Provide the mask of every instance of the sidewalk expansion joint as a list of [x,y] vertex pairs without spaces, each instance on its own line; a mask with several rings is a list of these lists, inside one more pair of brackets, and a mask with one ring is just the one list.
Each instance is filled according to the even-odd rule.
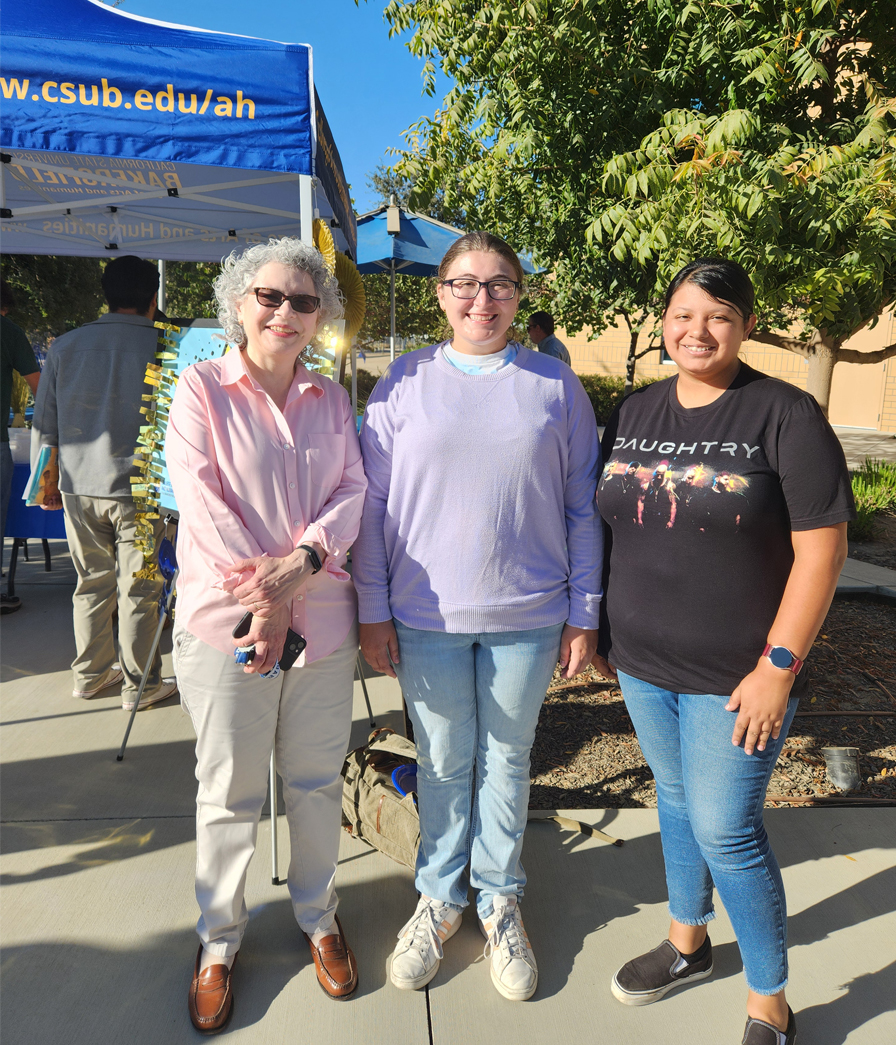
[[0,819],[0,826],[7,824],[42,823],[75,823],[89,821],[118,821],[168,819],[195,819],[195,813],[189,814],[125,814],[118,816],[94,817],[52,818],[12,819]]

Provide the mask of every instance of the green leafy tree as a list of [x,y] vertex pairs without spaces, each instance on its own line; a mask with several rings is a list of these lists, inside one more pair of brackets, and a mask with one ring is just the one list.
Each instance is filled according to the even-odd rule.
[[856,125],[856,138],[841,145],[795,138],[787,126],[766,124],[754,111],[731,110],[721,116],[705,116],[689,111],[667,113],[663,128],[645,139],[638,151],[618,156],[608,164],[604,183],[621,197],[596,218],[588,231],[589,238],[609,249],[616,260],[655,265],[661,284],[697,254],[723,254],[741,262],[751,272],[762,308],[761,326],[752,339],[800,353],[809,361],[808,388],[826,412],[835,362],[876,363],[896,354],[896,342],[874,353],[842,348],[845,341],[877,318],[896,293],[896,101],[873,103]]
[[166,262],[166,314],[171,317],[188,318],[214,318],[217,313],[212,283],[220,271],[220,264],[211,262]]
[[103,310],[105,304],[101,287],[102,262],[98,259],[61,256],[21,255],[3,255],[2,260],[2,276],[15,291],[16,307],[9,312],[9,317],[25,329],[33,340],[42,341],[96,319]]
[[[795,154],[846,146],[860,135],[870,99],[876,105],[893,93],[896,54],[896,8],[887,0],[871,0],[861,5],[834,0],[596,0],[425,0],[393,0],[385,10],[394,32],[410,33],[410,50],[427,59],[428,89],[433,90],[436,63],[456,82],[434,115],[412,127],[397,171],[408,176],[423,199],[442,189],[446,206],[464,208],[470,224],[493,228],[554,272],[556,314],[572,332],[587,324],[595,333],[627,316],[649,315],[655,307],[658,285],[649,278],[652,265],[660,282],[671,267],[665,253],[679,248],[658,241],[650,253],[610,252],[608,239],[584,234],[625,199],[624,188],[602,176],[615,156],[636,153],[642,141],[664,126],[665,114],[687,111],[697,118],[744,111],[766,128],[784,128],[783,140],[797,147]],[[873,151],[863,154],[863,163],[876,163]]]
[[379,164],[367,178],[368,188],[378,196],[378,205],[387,204],[394,198],[397,205],[406,210],[414,210],[428,217],[457,228],[463,228],[466,221],[465,211],[459,205],[449,206],[445,201],[445,190],[437,187],[429,198],[423,197],[418,191],[414,200],[415,206],[411,207],[411,198],[414,191],[414,184],[409,178],[386,164]]

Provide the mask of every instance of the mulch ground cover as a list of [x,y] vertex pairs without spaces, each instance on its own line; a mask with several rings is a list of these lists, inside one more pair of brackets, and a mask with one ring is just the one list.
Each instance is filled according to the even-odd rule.
[[[836,598],[805,666],[810,682],[769,785],[767,806],[831,801],[865,803],[896,802],[896,603],[862,598]],[[534,809],[656,807],[656,792],[652,775],[644,760],[618,686],[591,669],[568,681],[556,675],[543,706],[532,754],[530,807]],[[843,793],[827,779],[823,747],[858,747],[861,784],[857,789]]]
[[877,515],[874,520],[872,537],[866,541],[849,541],[849,556],[860,561],[896,570],[896,512],[884,512]]

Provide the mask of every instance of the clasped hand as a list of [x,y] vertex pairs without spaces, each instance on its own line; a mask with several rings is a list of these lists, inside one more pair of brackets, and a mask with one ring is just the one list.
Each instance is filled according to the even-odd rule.
[[251,626],[247,635],[239,640],[233,640],[241,645],[255,645],[255,654],[254,659],[242,667],[245,673],[265,674],[273,668],[284,648],[291,619],[291,612],[288,605],[276,609],[268,616],[253,615]]
[[260,616],[269,616],[277,609],[288,605],[311,575],[312,569],[307,552],[298,549],[286,557],[260,556],[234,562],[230,569],[230,575],[222,584],[223,589],[233,594],[244,608]]
[[312,569],[309,554],[300,548],[286,557],[260,556],[236,561],[231,567],[230,576],[222,583],[222,588],[234,595],[242,607],[254,615],[248,635],[238,641],[244,645],[255,645],[255,658],[243,668],[245,672],[262,674],[272,669],[284,647],[292,615],[292,600],[311,575]]

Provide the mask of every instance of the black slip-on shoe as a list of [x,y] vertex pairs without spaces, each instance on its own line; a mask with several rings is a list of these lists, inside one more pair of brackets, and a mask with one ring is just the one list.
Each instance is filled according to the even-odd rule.
[[713,970],[711,943],[704,958],[689,965],[678,950],[669,940],[665,940],[656,948],[628,962],[619,969],[613,978],[611,988],[613,995],[624,1004],[634,1006],[646,1005],[659,1000],[666,994],[677,987],[709,977]]
[[796,1021],[792,1010],[788,1008],[788,1024],[787,1029],[784,1033],[765,1021],[750,1017],[747,1021],[741,1045],[796,1045]]

